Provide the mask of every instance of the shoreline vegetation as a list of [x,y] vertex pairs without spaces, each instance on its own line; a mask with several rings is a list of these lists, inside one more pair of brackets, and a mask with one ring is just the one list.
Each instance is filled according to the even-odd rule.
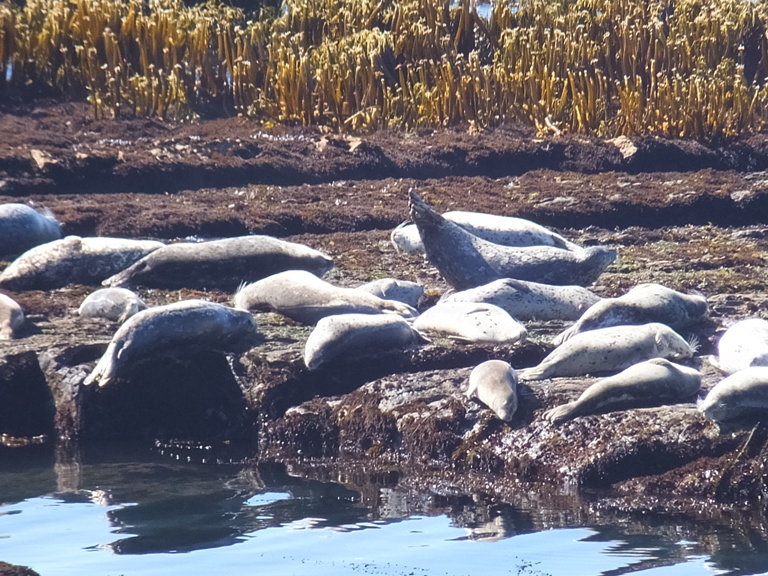
[[412,129],[459,125],[479,129],[511,122],[534,126],[541,135],[579,133],[604,137],[654,135],[714,143],[762,130],[768,111],[768,41],[765,28],[767,5],[745,0],[524,0],[519,5],[495,1],[487,17],[479,15],[474,0],[336,0],[285,0],[279,8],[265,5],[250,12],[214,1],[188,6],[177,0],[29,0],[22,6],[9,2],[0,3],[0,101],[39,92],[69,100],[89,100],[96,117],[157,117],[179,120],[240,114],[269,125],[281,123],[324,126],[335,132],[357,132],[388,128]]

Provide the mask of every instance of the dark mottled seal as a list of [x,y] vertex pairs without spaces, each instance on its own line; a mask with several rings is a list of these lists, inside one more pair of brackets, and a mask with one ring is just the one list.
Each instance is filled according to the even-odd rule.
[[91,293],[82,303],[78,310],[79,315],[84,317],[103,318],[119,322],[123,322],[140,311],[147,309],[146,303],[136,294],[126,288],[103,288]]
[[768,415],[768,366],[751,366],[738,371],[722,380],[711,389],[703,401],[699,404],[698,408],[708,419],[718,422],[731,422],[757,415]]
[[424,287],[417,283],[409,281],[392,278],[384,278],[355,287],[358,290],[362,290],[383,299],[398,301],[417,309],[424,295]]
[[24,204],[14,203],[0,204],[0,255],[19,254],[35,246],[56,240],[61,238],[61,226],[52,213],[48,209],[41,213]]
[[741,320],[727,329],[718,342],[718,357],[710,356],[709,360],[711,364],[726,374],[732,374],[752,366],[768,366],[768,320],[757,318]]
[[306,270],[320,277],[334,266],[330,257],[305,245],[285,241],[261,234],[195,243],[191,242],[178,243],[166,246],[105,281],[107,286],[139,285],[149,287],[170,289],[191,288],[201,289],[216,288],[232,292],[243,282],[252,282],[283,271],[294,269]]
[[548,284],[585,286],[593,283],[617,255],[616,250],[605,247],[594,247],[577,250],[565,250],[551,246],[509,247],[492,243],[475,236],[435,212],[412,190],[410,194],[410,215],[417,226],[425,247],[427,257],[451,286],[458,290],[473,288],[501,278],[512,278]]
[[429,334],[437,334],[454,338],[468,342],[481,343],[499,343],[510,344],[525,340],[527,336],[526,328],[514,319],[504,310],[491,304],[467,302],[449,302],[438,304],[426,310],[414,320],[413,325],[419,332]]
[[517,377],[513,368],[506,362],[499,360],[490,360],[480,364],[473,369],[469,377],[469,385],[465,395],[469,397],[474,397],[487,406],[501,419],[508,422],[512,420],[518,406],[517,391]]
[[14,338],[19,327],[23,325],[25,318],[22,308],[17,302],[7,295],[0,293],[0,340],[8,340]]

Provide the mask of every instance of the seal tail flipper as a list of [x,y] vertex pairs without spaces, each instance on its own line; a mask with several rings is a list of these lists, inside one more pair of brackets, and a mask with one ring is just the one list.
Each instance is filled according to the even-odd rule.
[[714,355],[708,355],[707,358],[710,364],[718,370],[723,373],[726,373],[726,370],[725,370],[720,362],[719,357]]
[[551,409],[544,412],[542,418],[549,421],[554,424],[557,424],[574,418],[579,415],[576,408],[577,404],[576,402],[571,402]]
[[553,343],[555,346],[559,346],[572,337],[579,333],[578,327],[575,324],[559,334],[553,339]]
[[522,369],[515,372],[520,380],[540,380],[545,379],[549,376],[547,376],[544,368],[543,369],[540,365],[532,368]]

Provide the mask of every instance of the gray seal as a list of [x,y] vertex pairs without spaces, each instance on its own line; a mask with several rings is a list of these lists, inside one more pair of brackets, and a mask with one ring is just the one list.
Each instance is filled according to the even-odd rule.
[[658,284],[649,283],[636,286],[620,297],[604,299],[590,307],[577,322],[554,339],[554,344],[559,345],[576,334],[594,329],[622,325],[636,325],[657,322],[665,324],[676,330],[681,330],[708,318],[708,308],[707,299],[701,294],[685,294]]
[[385,300],[367,292],[352,288],[344,288],[335,286],[306,271],[300,270],[288,270],[244,286],[234,296],[234,308],[250,311],[275,311],[303,324],[315,324],[323,317],[345,313],[376,314],[391,312],[407,318],[417,317],[418,312],[406,304],[392,300]]
[[95,382],[102,386],[108,385],[125,365],[170,349],[198,346],[204,346],[217,350],[229,352],[241,351],[243,347],[254,341],[257,333],[256,323],[252,315],[220,304],[199,300],[188,300],[144,310],[129,318],[115,333],[101,359],[84,381],[85,386]]
[[409,281],[392,278],[384,278],[355,287],[358,290],[362,290],[383,299],[398,301],[417,309],[424,295],[424,287],[417,283]]
[[202,289],[216,288],[232,292],[243,282],[252,282],[282,271],[293,269],[305,270],[321,276],[334,266],[330,257],[305,245],[294,243],[263,235],[251,235],[196,243],[190,242],[179,243],[166,246],[105,281],[103,285],[112,286],[139,285],[147,287],[171,289],[189,288]]
[[104,318],[122,323],[140,311],[147,309],[146,303],[133,292],[123,288],[103,288],[92,293],[83,301],[78,310],[79,315],[83,317]]
[[538,366],[518,371],[519,378],[527,380],[538,380],[556,377],[581,376],[599,373],[620,371],[634,364],[654,358],[680,359],[691,358],[695,353],[695,346],[687,342],[673,330],[664,324],[656,323],[650,323],[640,326],[620,326],[598,329],[578,334],[553,350]]
[[7,295],[0,293],[0,340],[9,340],[15,337],[18,328],[22,326],[25,321],[25,317],[22,308],[17,302]]
[[452,303],[440,303],[426,310],[414,320],[413,326],[421,333],[442,335],[473,343],[510,344],[525,340],[527,335],[526,327],[516,321],[504,310],[491,304],[480,303],[454,302]]
[[709,356],[709,362],[724,374],[732,374],[752,366],[768,366],[768,321],[760,318],[753,318],[740,321],[727,329],[718,342],[718,356]]
[[694,399],[701,387],[701,374],[696,369],[674,363],[662,358],[654,358],[631,366],[618,374],[602,379],[588,387],[577,400],[554,408],[544,413],[543,418],[554,423],[559,423],[577,417],[633,408],[648,407]]
[[61,238],[61,226],[50,210],[46,209],[41,213],[27,205],[18,203],[9,203],[0,205],[0,255],[19,254],[35,246],[56,240]]
[[435,212],[412,190],[410,194],[410,215],[419,230],[428,260],[436,267],[447,283],[459,291],[483,285],[500,278],[512,278],[548,284],[586,286],[595,281],[617,255],[616,250],[605,247],[592,247],[575,251],[548,246],[512,247],[498,245],[476,237]]
[[460,302],[472,302],[492,304],[501,308],[514,318],[521,321],[576,320],[591,306],[599,302],[601,298],[586,288],[579,286],[558,286],[505,278],[474,288],[445,295],[439,303]]
[[152,241],[102,237],[89,237],[67,236],[65,238],[37,246],[23,253],[0,274],[0,287],[12,291],[53,289],[63,287],[69,284],[98,285],[105,279],[165,245],[160,242]]
[[751,366],[743,369],[725,378],[713,387],[702,402],[698,406],[699,411],[703,413],[705,417],[716,422],[731,422],[751,416],[768,413],[768,366]]
[[499,360],[490,360],[480,364],[473,369],[469,377],[469,385],[466,393],[466,397],[474,397],[487,406],[502,420],[510,423],[518,407],[517,388],[517,377],[513,368],[506,362]]

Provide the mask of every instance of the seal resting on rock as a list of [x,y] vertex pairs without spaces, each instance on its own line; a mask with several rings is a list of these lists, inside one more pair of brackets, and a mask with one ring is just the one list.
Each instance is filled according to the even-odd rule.
[[526,339],[527,331],[523,325],[516,321],[504,310],[491,304],[464,302],[454,302],[452,303],[440,303],[426,310],[414,320],[413,325],[419,332],[429,334],[434,333],[459,339],[467,342],[486,343],[501,343],[510,344]]
[[17,330],[25,322],[25,317],[21,307],[17,302],[7,295],[0,293],[0,340],[8,340],[14,338]]
[[108,385],[124,365],[169,349],[191,346],[203,346],[228,352],[239,351],[254,340],[257,332],[256,324],[252,315],[220,304],[199,300],[188,300],[144,310],[129,318],[115,333],[104,354],[94,369],[84,381],[85,386],[97,381],[100,386]]
[[512,278],[548,284],[585,286],[593,283],[617,255],[616,250],[605,247],[593,247],[576,251],[566,250],[550,246],[508,247],[492,243],[473,235],[436,213],[412,190],[410,194],[410,215],[418,227],[428,259],[452,287],[458,290],[473,288],[501,278]]
[[598,329],[578,334],[553,350],[538,366],[518,371],[519,378],[527,380],[538,380],[556,377],[577,376],[622,370],[640,362],[654,358],[680,359],[691,358],[695,353],[695,348],[668,326],[658,323],[649,323],[641,326],[620,326]]
[[590,307],[576,323],[556,337],[553,342],[558,345],[579,333],[600,328],[623,325],[636,325],[657,322],[665,324],[677,331],[706,319],[708,315],[708,306],[706,298],[700,294],[684,294],[658,284],[649,283],[636,286],[620,297],[603,299]]
[[698,409],[709,419],[718,422],[726,422],[756,415],[768,413],[768,366],[753,366],[744,368],[722,380],[711,389],[704,400],[698,405]]
[[164,246],[161,242],[153,241],[103,237],[90,237],[68,236],[62,239],[37,246],[23,253],[6,268],[0,276],[0,287],[14,291],[61,288],[69,284],[98,285],[106,278],[125,268],[154,251]]
[[233,292],[242,282],[252,282],[282,271],[294,269],[306,270],[320,277],[334,266],[330,257],[305,245],[289,242],[263,235],[251,235],[196,243],[187,242],[168,245],[147,257],[140,260],[125,270],[104,281],[104,285],[111,286],[138,285],[149,287],[170,289],[191,288],[202,289],[217,288]]
[[61,238],[61,226],[50,210],[46,209],[41,213],[24,204],[15,203],[0,204],[0,255],[13,254],[19,254],[35,246],[56,240]]
[[577,400],[551,409],[544,413],[543,418],[554,423],[558,423],[581,416],[596,414],[625,409],[653,406],[687,400],[697,394],[701,385],[701,375],[697,369],[673,363],[663,358],[654,358],[631,366],[618,374],[602,379],[588,387]]
[[518,407],[517,390],[517,377],[513,368],[506,362],[499,360],[490,360],[480,364],[473,369],[469,377],[469,385],[466,393],[466,397],[474,397],[487,406],[502,420],[510,423]]
[[392,278],[384,278],[355,287],[358,290],[362,290],[383,299],[399,301],[416,309],[424,295],[424,287],[417,283],[409,281]]
[[126,320],[140,311],[147,309],[145,302],[130,290],[123,288],[103,288],[92,293],[83,301],[78,310],[79,316],[97,318],[104,318],[122,323]]
[[354,288],[344,288],[335,286],[306,271],[300,270],[289,270],[268,277],[245,286],[238,290],[234,299],[235,308],[251,312],[260,310],[277,312],[303,324],[315,324],[323,317],[345,313],[374,314],[390,312],[409,318],[417,316],[418,312],[409,306],[398,301],[382,299],[367,292]]
[[753,318],[740,321],[727,329],[718,342],[718,356],[709,356],[710,363],[725,374],[732,374],[751,366],[768,366],[768,321],[760,318]]

